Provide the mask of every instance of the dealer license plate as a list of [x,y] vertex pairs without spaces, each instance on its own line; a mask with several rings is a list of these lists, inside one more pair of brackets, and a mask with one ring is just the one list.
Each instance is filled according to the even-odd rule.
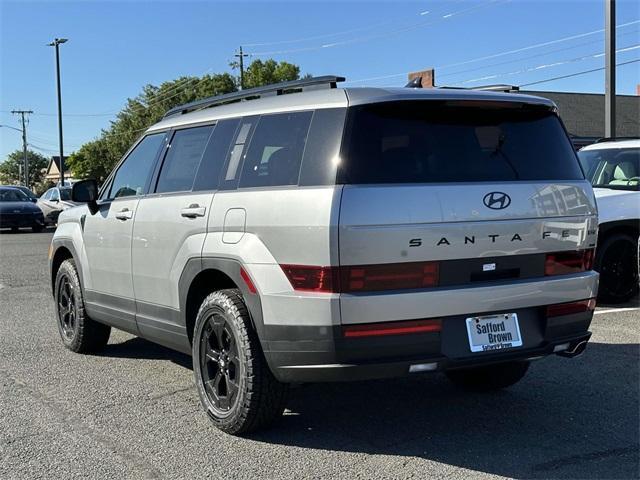
[[522,346],[522,340],[516,312],[495,315],[474,317],[470,317],[466,319],[469,343],[472,352],[477,352],[507,349]]

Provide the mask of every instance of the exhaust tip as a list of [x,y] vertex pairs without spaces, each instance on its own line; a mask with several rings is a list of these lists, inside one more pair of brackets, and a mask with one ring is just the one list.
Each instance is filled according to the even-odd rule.
[[[581,354],[585,351],[587,344],[588,340],[583,340],[573,345],[569,345],[568,348],[563,351],[555,352],[561,356],[570,358],[575,357]],[[556,348],[563,346],[564,345],[558,345]],[[554,353],[556,350],[554,347]]]

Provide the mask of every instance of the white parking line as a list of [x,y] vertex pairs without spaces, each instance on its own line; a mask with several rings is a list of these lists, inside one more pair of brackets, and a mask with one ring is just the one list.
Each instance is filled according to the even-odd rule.
[[600,314],[612,313],[617,312],[623,312],[640,310],[640,307],[630,307],[626,308],[616,308],[601,310],[596,310],[594,313],[595,315]]

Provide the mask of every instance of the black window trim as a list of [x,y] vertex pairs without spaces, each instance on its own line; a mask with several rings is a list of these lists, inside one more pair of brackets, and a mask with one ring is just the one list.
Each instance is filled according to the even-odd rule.
[[[193,193],[193,183],[191,189],[187,190],[167,192],[156,192],[160,174],[164,165],[171,143],[175,135],[178,131],[202,127],[212,126],[213,128],[205,146],[205,151],[209,143],[214,130],[219,120],[208,121],[185,124],[173,127],[167,130],[165,140],[166,145],[161,151],[157,159],[153,169],[153,173],[148,186],[145,190],[145,198],[151,197],[174,196]],[[196,169],[196,176],[200,166]]]
[[103,205],[108,204],[114,201],[126,200],[130,200],[133,198],[144,198],[149,193],[149,189],[153,175],[157,167],[158,159],[163,154],[166,149],[168,135],[171,129],[164,129],[150,132],[144,132],[132,145],[118,162],[109,175],[103,184],[99,192],[98,198],[105,192],[110,192],[111,187],[115,176],[123,164],[135,148],[147,137],[151,135],[161,134],[165,135],[164,139],[165,145],[160,148],[152,164],[151,174],[147,178],[142,195],[113,198],[105,198],[98,201],[98,205]]

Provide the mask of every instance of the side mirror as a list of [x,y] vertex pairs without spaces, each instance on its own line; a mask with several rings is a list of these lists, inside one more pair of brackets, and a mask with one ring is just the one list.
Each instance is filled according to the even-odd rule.
[[37,203],[38,199],[36,198],[32,198],[30,199],[32,203]]
[[75,182],[72,187],[71,197],[73,202],[87,203],[89,210],[92,215],[98,211],[97,198],[98,200],[98,188],[96,180],[92,179]]

